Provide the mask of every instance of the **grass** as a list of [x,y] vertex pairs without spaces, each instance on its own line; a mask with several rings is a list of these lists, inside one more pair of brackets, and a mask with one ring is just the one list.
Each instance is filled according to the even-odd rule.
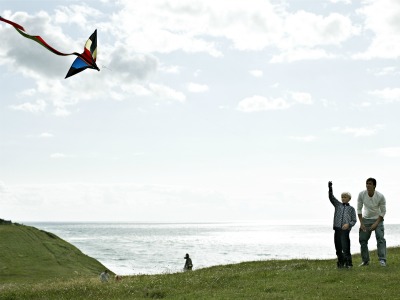
[[[37,229],[33,227],[16,224],[10,225],[0,225],[0,286],[3,288],[5,283],[24,283],[41,282],[50,278],[69,278],[79,276],[94,276],[106,268],[98,261],[82,253],[79,249],[51,233]],[[3,296],[0,291],[0,300]]]
[[[276,260],[249,262],[213,267],[187,272],[157,275],[141,275],[125,277],[119,282],[100,283],[98,276],[74,276],[67,280],[49,279],[34,283],[21,284],[20,280],[15,283],[0,284],[0,299],[149,299],[365,299],[400,299],[400,289],[397,281],[400,277],[400,248],[388,248],[388,267],[381,267],[378,262],[375,251],[371,252],[372,261],[368,267],[355,267],[349,270],[336,268],[335,260]],[[360,255],[353,255],[354,264],[361,262]]]

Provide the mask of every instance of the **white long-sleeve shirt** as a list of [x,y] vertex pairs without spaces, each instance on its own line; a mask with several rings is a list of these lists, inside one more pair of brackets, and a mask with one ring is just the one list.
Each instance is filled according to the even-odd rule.
[[367,190],[363,190],[365,191],[360,192],[358,197],[357,206],[357,213],[362,214],[363,218],[368,219],[376,219],[380,216],[384,218],[386,211],[386,201],[384,195],[374,190],[374,194],[371,198],[368,194]]

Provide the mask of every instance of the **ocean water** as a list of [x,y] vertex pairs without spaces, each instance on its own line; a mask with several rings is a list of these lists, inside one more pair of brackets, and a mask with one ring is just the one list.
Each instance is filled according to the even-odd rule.
[[[330,225],[302,225],[293,224],[289,225],[260,222],[202,223],[36,223],[24,223],[53,233],[77,247],[84,253],[96,259],[114,272],[121,275],[173,273],[181,271],[185,262],[184,257],[187,252],[192,258],[194,269],[240,262],[279,259],[307,258],[312,259],[332,259],[336,258],[333,240],[333,231]],[[400,245],[400,225],[390,224],[385,224],[385,235],[388,247]],[[352,254],[359,253],[358,230],[357,224],[350,234]],[[376,249],[376,241],[373,233],[369,243],[370,250]],[[390,262],[390,251],[388,251],[388,262]]]

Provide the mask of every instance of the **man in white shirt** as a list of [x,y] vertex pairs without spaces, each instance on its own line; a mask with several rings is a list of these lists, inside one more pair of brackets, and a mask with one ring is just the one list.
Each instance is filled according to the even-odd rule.
[[375,190],[376,186],[376,181],[373,177],[366,180],[366,190],[359,192],[357,210],[358,216],[360,223],[359,240],[361,248],[361,252],[362,262],[360,266],[365,266],[369,264],[369,255],[368,244],[372,231],[375,231],[375,235],[377,243],[377,251],[379,260],[381,266],[386,266],[386,241],[384,237],[384,217],[386,213],[386,201],[384,195]]

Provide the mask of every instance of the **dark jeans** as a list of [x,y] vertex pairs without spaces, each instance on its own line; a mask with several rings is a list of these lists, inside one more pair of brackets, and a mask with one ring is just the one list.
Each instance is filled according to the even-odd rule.
[[334,240],[336,252],[336,254],[338,258],[338,266],[340,267],[345,265],[348,266],[352,266],[352,257],[350,251],[350,230],[335,229]]
[[[371,236],[372,231],[368,230],[376,220],[374,219],[363,219],[363,222],[368,231],[364,232],[360,229],[359,234],[359,240],[361,248],[361,254],[363,262],[369,262],[370,259],[369,254],[368,246],[368,242]],[[377,243],[377,252],[379,260],[383,260],[386,261],[386,241],[384,237],[384,221],[380,222],[375,230],[375,234]]]

